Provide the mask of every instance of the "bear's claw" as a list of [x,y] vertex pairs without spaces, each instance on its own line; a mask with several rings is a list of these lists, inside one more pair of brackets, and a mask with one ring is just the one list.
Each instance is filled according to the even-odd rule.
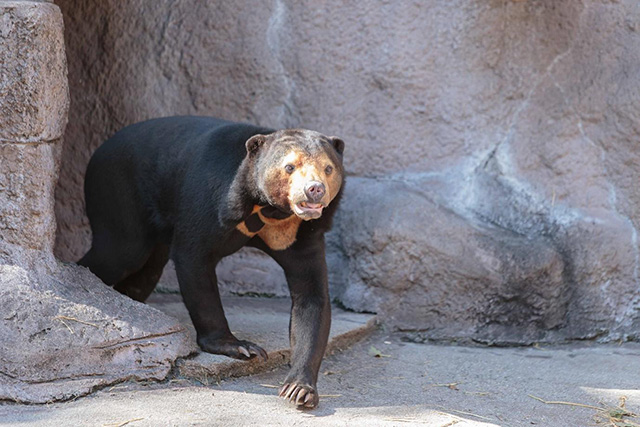
[[234,338],[228,339],[204,339],[197,341],[203,351],[215,354],[219,354],[238,359],[244,360],[248,360],[256,357],[260,358],[264,361],[268,360],[268,355],[266,351],[257,345],[251,342],[238,340]]
[[279,392],[279,396],[302,408],[315,408],[318,404],[319,398],[315,389],[311,386],[294,383],[286,383],[281,388]]
[[239,352],[244,355],[248,358],[252,357],[248,350],[244,347],[243,346],[239,346],[238,349]]

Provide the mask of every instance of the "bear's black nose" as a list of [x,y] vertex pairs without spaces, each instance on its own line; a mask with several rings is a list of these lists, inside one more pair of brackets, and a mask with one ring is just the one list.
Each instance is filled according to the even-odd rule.
[[307,197],[310,202],[317,202],[321,200],[325,193],[325,187],[323,183],[316,181],[311,181],[306,184],[304,191]]

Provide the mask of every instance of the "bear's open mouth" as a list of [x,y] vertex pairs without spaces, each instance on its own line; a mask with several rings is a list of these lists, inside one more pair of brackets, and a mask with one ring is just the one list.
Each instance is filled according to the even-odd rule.
[[316,218],[320,216],[322,212],[324,206],[320,203],[312,203],[303,201],[295,204],[294,207],[294,213],[299,216],[306,217],[310,216]]

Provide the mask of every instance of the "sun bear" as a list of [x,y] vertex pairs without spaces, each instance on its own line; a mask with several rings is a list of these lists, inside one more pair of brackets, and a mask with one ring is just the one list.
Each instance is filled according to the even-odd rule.
[[144,301],[154,289],[169,258],[174,260],[182,297],[197,332],[197,343],[203,351],[243,359],[258,357],[266,359],[267,353],[254,343],[238,340],[230,331],[221,303],[215,269],[219,260],[246,246],[256,247],[269,255],[284,269],[292,301],[289,336],[292,350],[290,370],[278,394],[301,407],[316,407],[319,399],[316,384],[330,329],[330,309],[324,235],[329,228],[344,186],[343,152],[345,144],[341,139],[302,129],[277,130],[205,117],[184,116],[155,119],[131,125],[118,132],[97,149],[90,160],[85,177],[86,209],[93,235],[92,247],[78,263],[87,267],[108,285],[138,301]]

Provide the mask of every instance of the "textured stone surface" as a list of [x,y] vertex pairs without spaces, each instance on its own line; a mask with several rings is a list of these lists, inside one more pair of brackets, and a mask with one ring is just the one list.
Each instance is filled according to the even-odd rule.
[[[628,224],[611,218],[574,214],[560,231],[547,215],[541,213],[528,231],[505,228],[479,214],[486,200],[502,201],[504,205],[517,206],[519,197],[487,174],[478,173],[472,191],[476,198],[455,194],[455,176],[436,176],[408,174],[378,179],[352,178],[329,242],[335,254],[330,259],[334,295],[351,309],[376,311],[386,323],[407,331],[417,329],[416,340],[458,337],[496,344],[527,343],[603,336],[622,339],[635,338],[632,322],[637,316],[633,298],[637,291],[632,273],[628,268],[634,263]],[[501,209],[498,214],[508,217],[509,213]]]
[[61,138],[65,128],[69,101],[64,47],[62,14],[56,5],[37,2],[0,1],[0,51],[3,57],[0,66],[0,142],[34,142],[51,141]]
[[[345,163],[351,179],[329,250],[334,294],[350,307],[384,313],[381,320],[401,328],[421,331],[425,337],[466,336],[493,342],[595,337],[605,339],[632,338],[640,332],[640,256],[637,230],[640,223],[640,144],[640,103],[640,5],[634,0],[529,1],[369,2],[322,7],[318,2],[277,0],[250,5],[238,2],[157,1],[152,7],[141,0],[90,2],[78,0],[60,0],[66,20],[73,102],[57,195],[58,235],[56,253],[64,259],[78,260],[91,240],[83,213],[82,182],[85,165],[97,145],[121,126],[154,116],[177,114],[205,114],[277,127],[302,126],[345,138]],[[250,283],[264,284],[263,292],[280,293],[286,288],[272,263],[259,259],[247,268],[247,253],[227,260],[219,273],[229,292],[240,292]]]
[[59,155],[59,149],[53,144],[24,144],[0,143],[0,235],[5,242],[32,249],[52,251],[55,238],[55,218],[53,214],[54,204],[54,191],[57,173],[56,159]]
[[164,379],[176,359],[193,351],[194,345],[187,332],[177,321],[148,306],[136,303],[107,287],[86,269],[73,265],[65,265],[55,260],[52,254],[55,233],[54,194],[61,150],[59,138],[66,122],[68,99],[61,13],[57,6],[42,2],[0,2],[0,189],[0,334],[0,399],[31,403],[42,403],[73,398],[90,392],[98,387],[130,379]]
[[100,387],[130,379],[147,379],[162,380],[167,376],[176,358],[186,356],[194,350],[194,344],[185,328],[177,321],[150,307],[133,301],[106,286],[84,268],[63,265],[52,259],[44,259],[41,253],[31,254],[26,250],[19,264],[10,264],[0,261],[0,298],[3,302],[0,323],[0,336],[4,344],[0,350],[0,400],[11,400],[29,403],[43,403],[56,400],[65,400],[84,395]]

